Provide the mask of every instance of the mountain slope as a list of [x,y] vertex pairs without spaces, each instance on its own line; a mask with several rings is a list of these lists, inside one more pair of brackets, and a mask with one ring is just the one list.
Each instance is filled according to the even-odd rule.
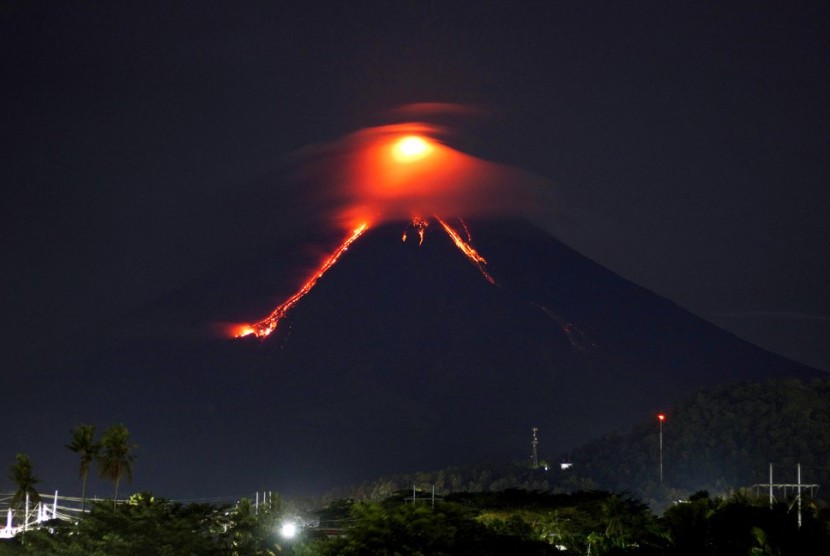
[[[206,321],[261,317],[294,290],[291,255],[261,256],[243,268],[220,270],[117,324],[84,357],[61,368],[36,393],[43,401],[41,414],[23,417],[9,444],[24,434],[36,434],[49,474],[71,476],[72,460],[60,451],[69,428],[78,422],[126,422],[142,446],[136,470],[136,485],[173,497],[265,487],[287,492],[321,491],[335,485],[391,473],[486,461],[506,461],[528,456],[530,427],[537,426],[547,451],[563,452],[605,431],[637,422],[698,389],[733,381],[792,375],[809,376],[815,372],[749,345],[588,260],[532,226],[518,221],[470,222],[475,247],[487,258],[497,285],[491,285],[435,224],[430,225],[423,245],[400,241],[404,223],[379,226],[362,236],[267,339],[217,339],[194,333]],[[301,248],[299,256],[307,266],[314,253]],[[22,396],[13,400],[22,416],[25,388]]]
[[[769,463],[774,465],[774,483],[796,483],[796,465],[802,465],[802,482],[826,485],[830,479],[826,463],[830,449],[830,378],[808,380],[780,379],[718,387],[692,395],[676,407],[664,427],[664,486],[677,492],[687,493],[703,489],[719,493],[768,482]],[[647,493],[653,496],[660,492],[658,477],[658,432],[654,423],[640,424],[623,434],[608,434],[574,450],[575,471],[579,476],[591,479],[599,488],[634,491],[640,495]]]

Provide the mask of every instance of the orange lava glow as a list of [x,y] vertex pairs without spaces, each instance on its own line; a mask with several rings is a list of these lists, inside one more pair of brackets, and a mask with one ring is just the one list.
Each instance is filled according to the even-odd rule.
[[[429,224],[427,220],[421,217],[414,217],[409,225],[414,228],[417,232],[419,239],[418,245],[420,246],[423,245],[426,229]],[[404,230],[402,237],[402,241],[406,242],[408,238],[407,229]]]
[[[303,187],[303,201],[311,203],[308,215],[344,231],[345,239],[320,265],[298,290],[260,321],[252,324],[236,324],[226,328],[227,334],[236,338],[251,336],[264,339],[274,331],[285,316],[368,228],[387,222],[409,221],[402,235],[403,242],[417,233],[419,246],[424,243],[429,221],[420,215],[432,215],[460,251],[470,260],[489,283],[497,284],[486,268],[487,262],[472,245],[471,235],[462,219],[452,220],[458,231],[441,218],[446,215],[482,218],[546,214],[549,204],[546,191],[538,178],[515,168],[477,158],[450,147],[444,141],[454,133],[451,129],[427,123],[410,121],[361,129],[328,143],[309,146],[293,154],[294,176]],[[408,106],[401,114],[420,116],[431,114],[473,115],[477,110],[459,105],[428,103]]]
[[[456,230],[451,227],[448,223],[438,216],[434,215],[435,221],[436,219],[458,249],[476,266],[484,278],[493,285],[497,284],[494,279],[485,268],[487,263],[486,259],[478,253],[476,249],[471,246],[471,234],[464,220],[458,217],[458,220],[462,227],[467,239],[465,241]],[[406,242],[408,238],[408,228],[413,228],[417,231],[419,238],[419,246],[423,245],[425,236],[426,230],[429,225],[429,221],[421,217],[417,216],[412,218],[411,222],[404,230],[402,236],[402,241]]]
[[[457,232],[439,217],[435,217],[460,251],[476,266],[484,278],[492,284],[496,284],[494,278],[488,273],[485,266],[487,262],[469,243],[464,241]],[[464,224],[465,231],[469,232]]]
[[412,135],[404,137],[396,142],[393,147],[392,154],[396,161],[407,164],[416,162],[425,158],[432,152],[433,148],[431,144],[424,137]]
[[408,122],[361,129],[330,143],[308,148],[301,158],[300,175],[306,182],[320,208],[316,215],[327,221],[351,230],[357,221],[367,220],[373,225],[384,222],[409,221],[414,216],[438,214],[482,218],[518,215],[529,216],[548,204],[537,179],[519,170],[472,156],[450,146],[445,141],[453,134],[449,128],[421,122]]
[[346,212],[369,215],[380,221],[410,220],[413,214],[454,214],[459,206],[476,213],[479,200],[487,197],[471,194],[472,189],[478,184],[486,184],[490,176],[494,175],[487,163],[475,159],[443,144],[436,137],[441,130],[422,124],[399,124],[368,129],[347,138],[339,145],[335,179],[340,185],[338,191],[345,195]]
[[368,228],[368,223],[364,222],[357,227],[352,232],[340,245],[337,249],[324,260],[312,276],[290,297],[278,306],[265,318],[253,324],[241,324],[232,326],[230,330],[232,336],[237,338],[254,335],[258,338],[265,338],[275,330],[282,319],[303,297],[311,291],[318,281],[338,260],[349,248]]

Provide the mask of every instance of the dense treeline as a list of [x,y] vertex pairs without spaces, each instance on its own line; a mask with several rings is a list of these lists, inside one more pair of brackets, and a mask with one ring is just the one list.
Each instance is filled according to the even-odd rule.
[[571,469],[563,470],[554,464],[548,469],[533,469],[525,462],[509,464],[458,466],[437,471],[399,474],[329,492],[324,499],[351,498],[362,500],[380,500],[397,490],[434,485],[441,494],[460,491],[479,492],[497,491],[507,488],[562,492],[589,489],[632,492],[660,509],[688,493],[703,490],[723,494],[768,481],[770,463],[774,464],[775,482],[795,483],[797,463],[802,464],[802,482],[829,486],[830,479],[830,379],[799,380],[785,379],[739,384],[699,393],[669,412],[664,425],[664,483],[659,482],[659,432],[657,420],[639,425],[627,432],[610,433],[573,451]]
[[525,462],[503,464],[483,464],[463,466],[455,466],[432,472],[400,473],[365,483],[330,490],[323,498],[323,504],[338,499],[350,499],[374,501],[382,500],[392,495],[392,493],[414,487],[434,489],[440,495],[457,492],[470,492],[474,493],[498,491],[509,489],[521,489],[531,491],[571,491],[596,487],[595,483],[584,479],[568,470],[563,472],[557,465],[547,469],[543,467],[534,469]]
[[[747,486],[768,481],[768,462],[775,463],[776,482],[795,482],[795,464],[802,463],[802,482],[830,485],[830,379],[809,381],[781,380],[736,385],[700,393],[669,412],[664,427],[664,483],[660,485],[658,470],[658,428],[657,421],[605,436],[573,452],[572,469],[532,467],[527,463],[457,467],[426,473],[401,474],[328,493],[324,510],[306,516],[307,527],[297,539],[280,538],[277,531],[288,515],[279,502],[255,510],[247,500],[233,507],[179,504],[145,494],[134,495],[126,504],[97,503],[76,523],[56,522],[0,543],[0,554],[124,554],[374,554],[578,554],[709,555],[830,553],[830,511],[823,502],[806,496],[796,505],[793,490],[778,493],[774,504]],[[24,457],[9,469],[21,475],[20,489],[37,481]]]
[[[663,428],[664,486],[679,493],[706,489],[713,492],[725,492],[769,481],[769,463],[774,464],[774,482],[795,483],[797,463],[802,465],[802,482],[830,486],[830,379],[799,380],[785,379],[740,384],[700,393],[670,412]],[[659,484],[659,447],[657,420],[637,427],[625,434],[610,434],[574,451],[575,471],[598,487],[611,490],[629,490],[653,499],[659,498],[662,490]]]
[[641,501],[626,494],[595,491],[555,494],[510,489],[491,493],[460,492],[433,500],[431,493],[403,491],[377,502],[340,500],[302,519],[298,535],[289,538],[279,534],[286,519],[300,517],[275,503],[256,509],[246,500],[232,508],[200,504],[183,505],[141,494],[120,505],[94,503],[91,512],[76,523],[54,522],[48,527],[27,532],[0,544],[0,554],[135,556],[162,555],[270,555],[283,554],[331,556],[366,555],[493,555],[623,555],[666,556],[775,555],[830,554],[830,511],[805,502],[799,523],[798,512],[785,502],[770,507],[766,500],[737,495],[716,499],[701,491],[657,516]]
[[183,504],[155,497],[147,493],[138,493],[124,503],[94,502],[89,512],[76,522],[54,520],[44,527],[19,534],[13,539],[0,543],[0,555],[8,554],[111,556],[192,555],[196,556],[259,554],[277,554],[285,543],[275,533],[284,513],[280,497],[275,497],[256,507],[246,498],[233,507],[207,504]]

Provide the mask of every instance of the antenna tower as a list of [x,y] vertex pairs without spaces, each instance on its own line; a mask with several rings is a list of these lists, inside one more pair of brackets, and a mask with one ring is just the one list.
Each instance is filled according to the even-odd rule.
[[538,463],[538,451],[537,453],[538,439],[537,434],[538,428],[533,426],[532,431],[532,438],[531,445],[532,449],[531,456],[532,463],[534,468],[538,468],[539,464]]

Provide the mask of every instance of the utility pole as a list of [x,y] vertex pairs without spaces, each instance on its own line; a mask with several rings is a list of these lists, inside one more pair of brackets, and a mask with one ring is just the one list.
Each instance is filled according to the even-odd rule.
[[660,485],[662,488],[663,482],[663,423],[666,418],[665,414],[661,413],[657,415],[659,423],[659,473]]
[[802,524],[802,498],[801,471],[801,467],[799,462],[797,465],[797,475],[798,493],[797,497],[798,507],[798,528],[800,531]]
[[533,426],[532,431],[532,440],[531,444],[532,448],[531,459],[534,469],[538,468],[538,450],[537,452],[538,440],[537,434],[538,428]]
[[795,490],[797,493],[794,505],[797,505],[797,511],[798,527],[800,530],[802,523],[802,499],[803,491],[809,489],[811,498],[815,489],[819,488],[819,484],[810,484],[802,483],[801,474],[801,466],[799,462],[797,465],[797,483],[773,483],[773,464],[770,462],[769,471],[769,484],[757,484],[752,487],[757,489],[764,488],[768,488],[770,500],[770,508],[772,508],[774,499],[773,492],[774,488],[782,491],[786,501],[788,489]]

